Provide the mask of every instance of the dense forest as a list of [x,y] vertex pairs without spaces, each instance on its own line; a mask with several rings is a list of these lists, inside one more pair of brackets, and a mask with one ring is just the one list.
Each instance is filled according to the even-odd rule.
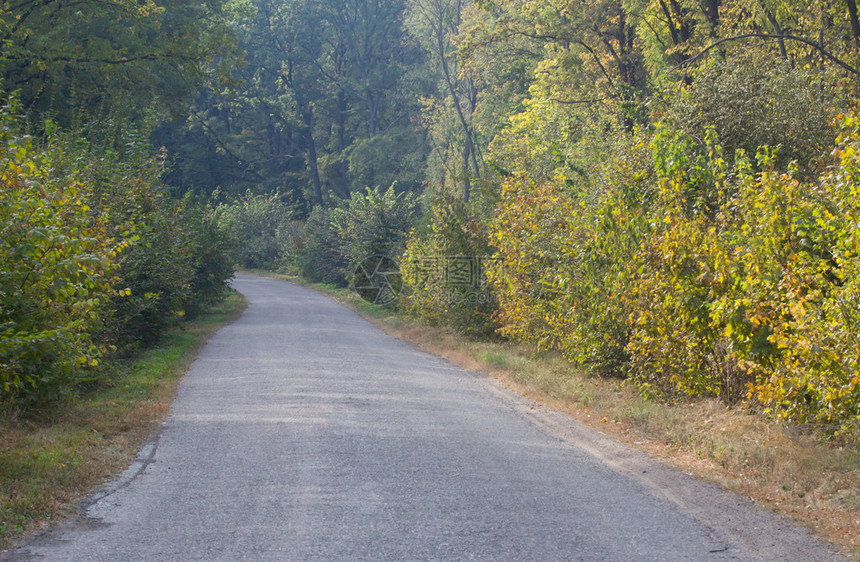
[[[581,0],[146,0],[26,0],[2,3],[0,69],[3,90],[0,316],[0,382],[4,400],[26,405],[56,398],[102,376],[99,360],[149,342],[171,323],[218,297],[234,266],[292,271],[310,280],[348,285],[356,264],[369,255],[386,255],[400,262],[404,284],[396,305],[403,311],[474,335],[506,338],[557,351],[597,375],[626,378],[650,397],[713,396],[834,435],[856,436],[860,428],[860,280],[860,118],[855,107],[860,81],[860,25],[855,0]],[[452,284],[451,258],[469,258],[475,282]]]

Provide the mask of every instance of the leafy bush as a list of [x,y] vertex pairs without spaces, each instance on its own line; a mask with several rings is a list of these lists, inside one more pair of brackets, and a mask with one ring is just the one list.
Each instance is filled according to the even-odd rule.
[[405,310],[428,321],[445,323],[464,333],[480,335],[491,335],[497,326],[492,317],[496,309],[494,294],[486,283],[485,273],[494,253],[489,244],[486,228],[472,209],[457,198],[439,193],[432,202],[428,226],[422,230],[413,230],[407,239],[401,265],[405,289],[401,303]]
[[572,255],[569,243],[574,236],[570,229],[576,225],[568,220],[576,214],[576,205],[570,198],[559,192],[551,181],[539,185],[523,175],[508,179],[504,184],[496,218],[491,224],[490,236],[498,249],[499,262],[489,269],[489,275],[499,299],[499,310],[497,316],[502,326],[501,332],[516,339],[535,344],[541,348],[561,348],[565,330],[562,326],[566,321],[563,317],[569,294],[567,281]]
[[812,70],[795,67],[789,62],[752,49],[746,49],[715,59],[695,73],[692,86],[678,94],[677,90],[668,93],[672,102],[667,109],[667,116],[674,126],[703,143],[707,128],[713,128],[730,161],[738,149],[742,149],[749,155],[755,154],[760,146],[780,147],[775,164],[777,169],[786,171],[789,163],[795,161],[801,174],[806,176],[816,170],[816,160],[826,156],[826,148],[832,144],[834,135],[830,125],[837,112],[838,98],[832,88],[825,86]]
[[516,339],[559,350],[572,360],[602,374],[621,375],[627,365],[628,319],[631,309],[630,292],[637,273],[639,245],[649,230],[644,212],[648,189],[648,175],[641,170],[649,161],[641,146],[619,142],[616,158],[608,166],[603,176],[595,179],[593,184],[568,178],[559,170],[553,179],[539,184],[524,176],[511,177],[504,183],[495,219],[490,222],[490,235],[500,258],[489,272],[499,299],[499,319],[502,325],[501,332]]
[[48,123],[44,142],[18,135],[21,119],[14,111],[5,110],[0,121],[0,181],[4,193],[0,205],[0,327],[0,401],[26,408],[53,401],[76,391],[83,381],[105,380],[110,373],[96,367],[105,356],[152,342],[188,310],[220,297],[232,272],[227,265],[224,233],[218,230],[211,215],[204,208],[169,198],[160,180],[163,169],[160,158],[150,158],[142,146],[127,143],[122,157],[107,148],[95,149],[73,133],[57,131]]
[[240,267],[276,270],[283,264],[287,251],[279,235],[282,227],[294,218],[295,212],[293,206],[283,201],[279,192],[257,195],[248,190],[245,194],[234,201],[220,205],[218,211],[222,226],[231,232],[234,240],[233,255],[235,263]]
[[283,265],[283,270],[288,273],[294,275],[302,275],[302,269],[303,257],[308,240],[305,225],[305,221],[297,220],[293,220],[281,224],[279,229],[276,234],[278,240],[278,244],[284,249],[285,253]]
[[92,187],[91,204],[93,211],[105,221],[112,237],[128,241],[128,247],[117,259],[115,286],[122,288],[125,294],[112,298],[100,338],[124,351],[155,342],[165,329],[179,322],[187,312],[194,313],[205,303],[223,296],[227,281],[232,275],[232,265],[226,253],[230,248],[225,230],[212,221],[213,211],[204,209],[189,199],[177,201],[168,194],[161,180],[164,170],[162,156],[152,157],[144,144],[131,133],[126,132],[122,153],[89,145],[71,133],[57,133],[54,143],[66,155],[57,161],[52,173],[79,178]]
[[195,315],[207,306],[218,302],[226,296],[227,284],[234,274],[234,265],[231,258],[235,242],[229,232],[221,226],[220,210],[208,203],[187,201],[185,206],[184,223],[190,229],[192,236],[192,243],[193,270],[190,282],[192,298],[187,308],[190,316]]
[[760,147],[754,163],[741,151],[727,164],[713,128],[700,141],[666,124],[621,143],[603,175],[586,182],[564,177],[560,171],[549,181],[537,182],[522,174],[506,180],[489,234],[500,258],[489,272],[498,297],[501,332],[519,340],[562,350],[569,358],[605,374],[625,374],[649,396],[717,396],[731,404],[745,399],[777,417],[823,427],[834,433],[855,435],[860,427],[860,356],[857,333],[860,322],[860,238],[860,198],[860,117],[844,117],[836,162],[816,178],[805,180],[791,164],[783,173],[777,152]]
[[397,194],[393,184],[384,192],[377,188],[373,189],[368,188],[364,193],[353,193],[346,204],[332,209],[331,221],[340,243],[340,252],[351,268],[366,258],[372,256],[385,256],[397,259],[402,253],[406,235],[414,224],[418,210],[417,198],[411,193]]
[[406,235],[413,224],[418,210],[417,200],[413,194],[397,194],[392,185],[384,192],[378,189],[368,189],[363,193],[353,193],[350,199],[331,209],[317,207],[313,209],[305,224],[305,236],[300,256],[298,260],[301,273],[309,280],[347,286],[355,268],[365,258],[376,256],[385,256],[396,260],[402,253]]
[[[638,385],[649,394],[670,395],[677,394],[714,395],[733,400],[746,393],[748,379],[742,379],[735,342],[725,336],[729,322],[737,324],[732,303],[726,301],[739,272],[732,248],[721,234],[733,222],[715,209],[726,210],[727,190],[726,165],[721,156],[721,149],[714,145],[714,132],[708,134],[709,153],[700,150],[690,137],[669,129],[659,129],[650,142],[655,156],[657,196],[649,217],[654,229],[641,251],[639,277],[631,289],[635,304],[631,312],[631,337],[627,347],[630,358],[628,371]],[[753,336],[750,326],[745,326],[742,337]]]
[[[816,181],[803,184],[786,175],[762,174],[748,191],[771,195],[765,200],[759,195],[757,207],[774,227],[767,233],[776,232],[775,255],[780,266],[774,285],[777,290],[761,299],[772,311],[769,318],[752,317],[753,321],[769,324],[769,340],[777,350],[774,361],[757,363],[751,367],[758,380],[750,392],[776,416],[827,427],[836,432],[857,436],[860,432],[860,343],[857,336],[860,325],[860,294],[858,288],[860,269],[860,198],[860,117],[855,113],[842,118],[837,148],[837,161]],[[775,238],[763,234],[758,237],[767,244]],[[752,290],[760,286],[751,281]]]
[[318,206],[313,209],[307,219],[304,226],[305,237],[304,244],[300,249],[296,260],[302,276],[311,281],[346,286],[346,276],[347,262],[340,250],[340,240],[332,223],[331,210]]
[[0,399],[13,398],[26,405],[55,400],[72,391],[76,385],[90,376],[90,368],[96,365],[105,350],[93,336],[102,326],[109,299],[117,294],[111,286],[117,266],[115,256],[126,244],[110,237],[108,226],[91,212],[89,205],[90,187],[73,179],[51,175],[52,160],[57,154],[40,149],[31,139],[14,135],[11,115],[4,113],[0,138],[0,180],[3,196],[0,200],[0,317]]
[[857,300],[852,277],[858,266],[856,233],[858,181],[856,152],[860,138],[855,117],[847,117],[839,152],[842,161],[818,179],[806,183],[774,170],[775,160],[768,149],[759,150],[756,173],[744,156],[738,158],[735,172],[728,176],[717,145],[698,163],[712,171],[712,189],[724,199],[716,215],[682,213],[691,172],[680,169],[659,179],[663,203],[655,212],[654,223],[662,224],[646,251],[646,268],[636,290],[641,300],[632,319],[635,325],[630,345],[632,375],[639,385],[686,393],[719,395],[730,402],[745,397],[756,400],[775,416],[820,425],[849,434],[858,429],[860,378],[856,375],[860,357],[856,350]]
[[160,184],[162,165],[159,159],[148,159],[138,165],[117,161],[110,154],[101,159],[95,159],[85,174],[98,178],[100,195],[97,202],[117,235],[132,239],[129,248],[119,256],[117,264],[118,283],[129,293],[111,300],[111,316],[106,337],[122,348],[133,348],[139,345],[150,345],[156,341],[163,331],[180,320],[192,298],[191,280],[194,273],[194,237],[184,223],[184,204],[169,197]]

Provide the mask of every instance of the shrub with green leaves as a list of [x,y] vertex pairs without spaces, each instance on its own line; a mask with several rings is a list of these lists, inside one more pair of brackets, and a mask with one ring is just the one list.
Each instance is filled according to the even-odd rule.
[[393,184],[386,190],[368,188],[363,192],[354,192],[346,203],[331,210],[331,222],[340,243],[339,249],[350,269],[369,256],[386,256],[395,259],[403,252],[406,235],[414,224],[419,210],[417,198],[411,193],[397,193]]
[[816,181],[800,182],[788,175],[762,174],[748,188],[760,214],[752,224],[771,224],[773,228],[757,238],[768,244],[776,237],[776,255],[780,268],[771,277],[778,291],[763,292],[755,282],[749,288],[765,294],[762,300],[770,309],[769,340],[775,349],[776,360],[756,363],[751,368],[758,378],[750,393],[776,416],[826,427],[833,432],[856,436],[860,434],[860,318],[860,157],[860,116],[853,113],[842,117],[835,162]]
[[860,346],[856,335],[860,322],[860,238],[860,118],[853,114],[842,118],[842,132],[835,153],[838,159],[816,177],[806,179],[793,165],[783,166],[776,150],[760,147],[753,161],[741,151],[728,164],[713,127],[699,140],[665,123],[622,142],[602,175],[585,182],[564,177],[560,170],[550,181],[536,182],[522,173],[506,180],[489,234],[501,258],[489,272],[499,300],[500,331],[513,338],[561,350],[571,359],[604,374],[623,374],[651,397],[716,396],[731,404],[746,400],[776,417],[820,427],[832,433],[855,436],[860,428]]
[[163,171],[162,158],[149,156],[146,149],[132,142],[125,145],[123,155],[104,147],[96,149],[75,134],[46,126],[46,139],[41,141],[18,134],[23,119],[15,111],[4,110],[0,124],[0,235],[3,241],[0,247],[0,402],[15,403],[21,408],[52,402],[76,391],[84,381],[104,381],[110,373],[96,366],[107,356],[154,342],[166,328],[178,322],[190,308],[221,297],[233,266],[227,259],[224,232],[217,227],[210,212],[189,202],[171,199],[160,180]]
[[256,195],[249,190],[245,194],[233,201],[220,204],[218,211],[221,225],[231,233],[234,240],[233,253],[235,264],[243,268],[277,270],[282,266],[288,250],[279,234],[282,228],[294,218],[295,210],[293,205],[284,201],[279,192]]
[[93,336],[103,327],[103,316],[108,309],[109,300],[118,294],[113,288],[114,275],[117,269],[116,254],[128,244],[110,237],[108,225],[93,214],[90,205],[90,187],[73,179],[53,176],[51,172],[53,154],[39,147],[32,139],[16,135],[10,123],[14,119],[5,113],[0,134],[0,226],[0,385],[0,399],[12,398],[23,404],[48,402],[61,398],[90,376],[105,350]]
[[[486,227],[472,208],[460,199],[441,193],[431,201],[428,222],[423,228],[413,230],[407,239],[401,263],[405,291],[400,305],[410,313],[435,323],[445,323],[466,334],[491,335],[497,326],[493,318],[496,308],[494,293],[486,283],[485,273],[487,265],[495,252],[490,246]],[[452,280],[451,267],[470,268],[467,277]]]
[[332,222],[331,210],[321,206],[316,206],[311,212],[304,225],[304,242],[301,248],[297,248],[298,252],[296,259],[300,273],[305,278],[313,282],[328,283],[346,287],[347,281],[346,276],[347,262],[340,250],[340,240],[337,232]]
[[331,208],[315,207],[306,221],[298,263],[301,274],[309,280],[345,286],[349,284],[355,268],[362,260],[374,256],[383,256],[398,260],[403,250],[406,236],[416,219],[418,211],[417,197],[410,193],[397,193],[393,185],[384,191],[376,188],[352,194],[350,199]]
[[594,182],[574,181],[558,170],[552,179],[539,184],[522,175],[509,178],[504,184],[495,219],[489,223],[491,240],[498,249],[498,260],[489,272],[499,299],[499,318],[502,333],[521,341],[531,342],[543,348],[560,350],[570,359],[600,374],[621,375],[626,367],[629,330],[628,319],[632,306],[630,291],[636,279],[639,246],[650,230],[644,211],[649,174],[640,173],[642,147],[619,142],[618,156]]
[[193,269],[190,284],[192,298],[187,308],[190,316],[195,315],[207,306],[218,302],[226,296],[228,282],[233,278],[234,266],[231,258],[235,242],[230,232],[221,226],[220,210],[209,202],[195,201],[185,201],[184,224],[190,229],[192,237],[191,241],[192,247]]
[[752,49],[744,49],[713,58],[692,72],[692,86],[679,91],[675,82],[669,85],[665,94],[670,101],[665,116],[676,128],[703,144],[707,128],[713,128],[730,162],[738,148],[753,156],[760,146],[780,147],[773,166],[784,172],[791,161],[795,162],[801,175],[807,177],[826,163],[828,146],[832,144],[834,136],[831,124],[841,104],[836,91],[815,71]]
[[184,202],[172,199],[163,189],[160,179],[162,165],[159,159],[148,159],[139,164],[115,161],[109,157],[99,164],[99,169],[88,169],[87,174],[100,176],[100,190],[99,205],[117,234],[132,240],[127,250],[118,257],[117,270],[118,283],[130,293],[121,298],[112,298],[110,328],[104,335],[122,348],[131,348],[153,344],[166,329],[181,320],[192,297],[191,283],[194,272],[194,235],[185,223]]
[[660,129],[653,138],[659,193],[650,217],[655,230],[642,251],[642,273],[634,289],[637,301],[631,316],[632,334],[627,349],[630,354],[629,374],[643,390],[664,394],[714,395],[732,403],[745,398],[764,406],[769,414],[796,422],[809,423],[833,433],[856,434],[860,409],[860,377],[856,376],[860,358],[856,350],[857,301],[852,277],[858,266],[856,245],[858,178],[856,156],[860,134],[855,116],[846,117],[837,151],[841,159],[820,176],[806,181],[795,178],[793,168],[781,173],[772,150],[760,148],[754,166],[744,154],[737,154],[733,171],[728,169],[715,135],[708,134],[705,149]]
[[205,217],[213,211],[204,211],[189,199],[178,200],[170,196],[161,180],[164,170],[162,155],[153,155],[132,130],[124,133],[125,141],[121,152],[87,143],[72,133],[55,133],[51,141],[56,150],[65,156],[56,160],[52,174],[79,179],[91,187],[91,212],[106,223],[111,236],[128,242],[128,248],[117,257],[115,286],[123,289],[126,294],[112,298],[100,338],[125,352],[154,343],[167,328],[181,321],[187,312],[194,313],[204,301],[216,298],[232,274],[232,265],[226,253],[229,249],[226,230]]
[[739,379],[737,348],[725,335],[727,324],[735,320],[733,304],[725,300],[736,280],[738,264],[722,236],[725,217],[719,212],[726,209],[727,192],[736,188],[727,185],[726,166],[712,130],[707,137],[709,151],[700,150],[692,138],[671,128],[659,128],[650,142],[654,155],[656,197],[648,216],[653,230],[641,248],[638,278],[632,286],[631,337],[627,347],[629,355],[628,373],[647,394],[670,396],[678,394],[722,396],[734,400],[746,392],[748,379]]

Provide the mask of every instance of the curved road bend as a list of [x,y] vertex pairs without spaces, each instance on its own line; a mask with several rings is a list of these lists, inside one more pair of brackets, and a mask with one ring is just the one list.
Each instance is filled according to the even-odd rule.
[[241,318],[216,334],[205,347],[183,381],[169,417],[124,475],[83,501],[79,517],[55,527],[0,557],[6,560],[556,560],[837,560],[836,553],[801,529],[738,498],[665,467],[562,416],[504,391],[487,378],[464,370],[387,335],[327,297],[287,283],[243,274],[233,284],[251,303]]

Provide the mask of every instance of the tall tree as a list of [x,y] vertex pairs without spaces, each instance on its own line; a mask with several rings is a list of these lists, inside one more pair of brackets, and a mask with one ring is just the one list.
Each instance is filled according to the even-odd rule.
[[[269,190],[276,187],[322,205],[330,196],[348,198],[351,192],[364,186],[389,185],[397,179],[402,188],[411,189],[420,184],[419,172],[423,158],[422,136],[417,120],[420,52],[404,37],[401,24],[403,4],[398,0],[340,0],[335,2],[255,0],[253,12],[238,22],[237,32],[246,55],[241,84],[232,91],[215,92],[199,99],[198,123],[205,138],[196,139],[197,144],[208,144],[222,166],[230,166],[227,182],[237,189]],[[176,144],[179,168],[189,169],[203,153]]]
[[[467,0],[411,0],[408,18],[411,33],[419,40],[433,62],[442,95],[426,109],[431,130],[435,130],[435,149],[440,163],[448,170],[448,175],[459,179],[462,183],[462,198],[468,203],[471,193],[473,179],[481,176],[481,165],[479,160],[477,135],[472,121],[479,102],[480,88],[474,77],[460,72],[455,54],[456,50],[453,39],[459,30]],[[449,138],[450,130],[444,123],[446,119],[456,120],[460,134],[459,141]],[[453,162],[446,153],[455,146],[459,146],[460,163]]]
[[200,88],[206,74],[219,65],[222,72],[232,62],[233,44],[227,25],[223,0],[81,0],[74,2],[51,0],[0,1],[0,73],[4,89],[16,92],[26,111],[48,114],[63,124],[71,123],[77,117],[121,111],[126,118],[141,119],[154,107],[171,109],[176,116],[183,111],[185,101]]
[[635,4],[619,0],[553,1],[498,0],[491,2],[482,2],[481,6],[496,17],[496,24],[491,34],[495,41],[520,41],[525,38],[542,46],[544,51],[542,69],[538,68],[538,75],[545,74],[551,66],[554,76],[544,76],[544,81],[553,91],[552,97],[559,105],[582,104],[602,104],[613,107],[618,117],[628,128],[632,127],[635,104],[644,100],[649,88],[638,26],[638,9]]

